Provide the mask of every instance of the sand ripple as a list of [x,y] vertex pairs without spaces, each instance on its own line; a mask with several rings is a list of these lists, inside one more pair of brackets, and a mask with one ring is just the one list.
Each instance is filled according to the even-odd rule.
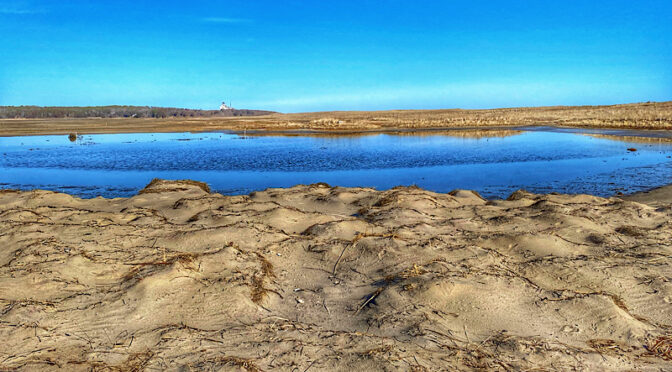
[[439,194],[415,188],[398,188],[386,191],[358,188],[334,188],[321,184],[257,192],[247,196],[221,196],[196,183],[157,181],[134,198],[84,200],[49,191],[0,192],[0,332],[4,345],[0,350],[0,369],[122,370],[167,369],[248,370],[469,370],[473,369],[630,370],[669,369],[670,336],[672,332],[672,210],[669,204],[651,206],[621,199],[516,192],[507,200],[487,201],[470,191]]

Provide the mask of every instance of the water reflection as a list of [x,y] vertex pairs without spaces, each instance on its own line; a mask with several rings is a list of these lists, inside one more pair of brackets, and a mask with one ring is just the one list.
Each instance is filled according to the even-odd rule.
[[[240,194],[271,187],[288,187],[296,184],[322,182],[342,186],[368,186],[385,189],[400,185],[414,185],[440,192],[447,192],[457,188],[473,189],[488,197],[505,197],[520,187],[536,192],[588,193],[605,196],[643,190],[670,183],[672,179],[672,145],[671,141],[592,132],[588,135],[559,131],[498,129],[494,130],[458,130],[336,136],[320,134],[291,136],[225,133],[167,133],[84,135],[71,142],[67,135],[0,138],[0,188],[41,188],[67,192],[87,197],[102,195],[109,197],[133,195],[153,178],[181,179],[190,178],[209,183],[213,190],[227,194]],[[634,146],[639,151],[627,152]]]
[[627,143],[633,143],[656,144],[672,144],[672,138],[664,137],[652,137],[634,136],[620,135],[598,134],[584,134],[591,137],[602,139],[605,139]]
[[390,131],[352,132],[299,132],[285,131],[281,132],[251,131],[237,132],[240,137],[302,137],[325,138],[356,138],[370,136],[378,136],[382,134],[393,136],[411,136],[415,137],[440,136],[444,136],[460,138],[471,138],[478,139],[482,138],[507,137],[522,134],[524,130],[498,129],[454,129],[448,130],[442,129],[440,130],[426,129],[424,130],[409,130],[405,131],[401,130]]

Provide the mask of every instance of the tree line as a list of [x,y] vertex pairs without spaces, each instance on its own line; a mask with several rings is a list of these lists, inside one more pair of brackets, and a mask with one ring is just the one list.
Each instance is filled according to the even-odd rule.
[[158,107],[144,106],[102,106],[80,107],[53,107],[31,106],[0,106],[0,118],[7,119],[19,119],[24,118],[28,119],[53,118],[158,118],[181,117],[220,117],[264,115],[274,113],[270,111],[241,109],[225,110],[202,110],[179,108]]

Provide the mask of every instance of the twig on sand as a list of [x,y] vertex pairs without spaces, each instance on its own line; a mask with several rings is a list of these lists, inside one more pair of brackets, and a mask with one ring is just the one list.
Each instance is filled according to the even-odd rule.
[[356,315],[373,300],[385,289],[383,288],[379,288],[361,305],[355,313],[355,315]]
[[313,360],[310,364],[303,372],[307,372],[318,360],[319,359],[314,359],[316,360]]
[[470,344],[471,344],[471,342],[468,335],[466,327],[466,324],[463,324],[463,327],[466,339],[467,339],[467,343]]
[[[334,265],[332,272],[332,275],[335,275],[336,271],[341,260],[345,252],[350,245],[346,245],[341,252],[337,260]],[[356,243],[357,242],[355,242],[352,244],[353,248]]]
[[326,304],[326,300],[323,299],[323,305],[326,311],[328,312],[329,316],[331,316],[331,313],[329,309]]

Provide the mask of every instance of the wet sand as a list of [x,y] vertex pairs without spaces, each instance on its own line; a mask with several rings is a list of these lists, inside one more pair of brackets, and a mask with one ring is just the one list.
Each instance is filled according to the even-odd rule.
[[225,196],[209,193],[207,186],[194,182],[158,181],[133,198],[83,199],[46,191],[0,191],[0,332],[4,341],[0,353],[0,369],[47,370],[293,370],[304,371],[361,369],[414,371],[455,370],[665,370],[671,367],[672,328],[672,204],[669,187],[622,199],[577,195],[534,195],[519,190],[506,200],[485,201],[471,190],[440,194],[414,188],[400,188],[384,191],[362,188],[334,188],[321,184],[257,192],[247,196]]
[[634,194],[628,196],[624,196],[623,199],[645,204],[653,206],[659,206],[663,207],[665,206],[672,205],[672,185],[668,185],[648,191]]

